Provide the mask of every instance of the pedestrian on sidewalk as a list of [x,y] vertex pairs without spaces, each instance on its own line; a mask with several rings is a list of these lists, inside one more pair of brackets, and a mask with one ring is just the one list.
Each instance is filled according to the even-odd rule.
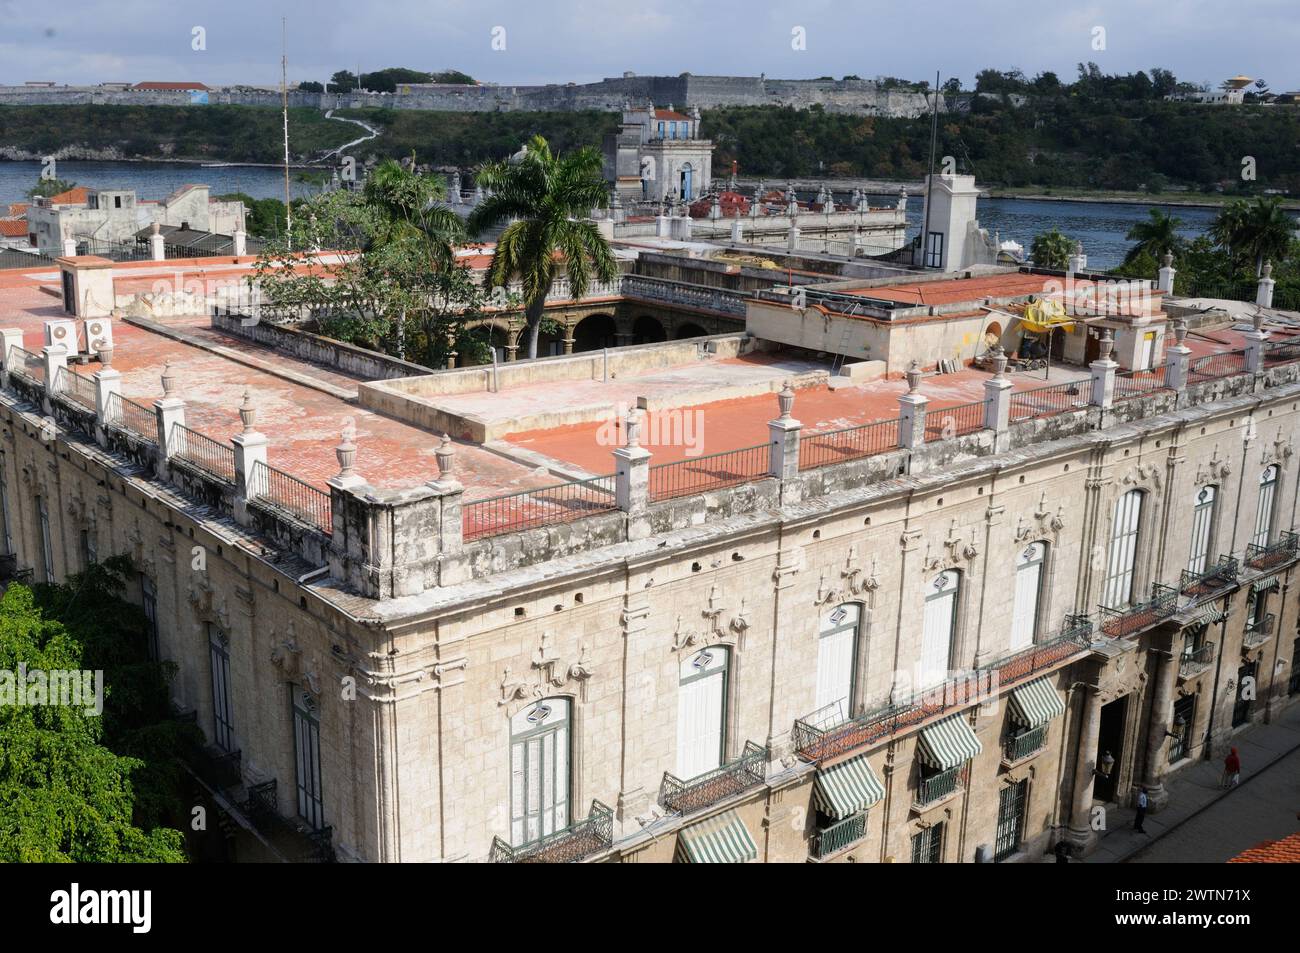
[[1070,863],[1071,845],[1063,838],[1056,843],[1054,851],[1056,863]]
[[1241,760],[1236,747],[1232,747],[1229,754],[1225,759],[1222,787],[1227,788],[1236,787],[1239,783],[1241,768]]
[[1144,829],[1144,822],[1148,807],[1148,796],[1147,789],[1144,785],[1140,790],[1137,800],[1137,811],[1134,823],[1133,830],[1138,833],[1146,834],[1147,833]]

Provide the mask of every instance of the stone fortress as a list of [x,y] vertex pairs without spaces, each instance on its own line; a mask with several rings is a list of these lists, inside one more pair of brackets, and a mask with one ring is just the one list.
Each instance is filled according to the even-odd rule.
[[[739,106],[821,107],[831,112],[908,118],[925,114],[932,106],[928,93],[886,88],[874,80],[772,79],[763,76],[700,76],[685,72],[677,76],[639,76],[629,72],[588,84],[504,85],[404,84],[393,94],[364,91],[341,93],[289,92],[289,106],[328,109],[384,107],[388,108],[469,112],[619,110],[628,102],[673,103],[684,110]],[[124,84],[103,84],[95,86],[62,86],[32,83],[19,86],[0,86],[0,105],[140,105],[183,106],[217,104],[280,107],[279,89],[241,85],[198,89],[180,87],[142,89]],[[940,109],[959,108],[966,98],[940,102]]]

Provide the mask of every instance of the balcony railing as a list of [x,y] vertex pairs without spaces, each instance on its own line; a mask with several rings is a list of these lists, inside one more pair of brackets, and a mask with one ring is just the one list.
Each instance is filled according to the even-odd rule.
[[1009,418],[1011,422],[1041,418],[1058,414],[1085,406],[1090,402],[1091,378],[1083,378],[1013,393],[1010,400]]
[[1269,613],[1263,617],[1247,624],[1244,629],[1243,644],[1246,648],[1254,648],[1266,642],[1271,637],[1275,621],[1275,614]]
[[293,823],[279,813],[276,778],[249,787],[247,800],[242,806],[243,811],[258,830],[272,840],[278,850],[292,861],[323,863],[333,862],[336,858],[332,843],[332,827],[326,826],[315,830],[305,829]]
[[752,447],[689,458],[677,462],[650,466],[648,474],[650,500],[657,501],[709,491],[761,479],[768,474],[770,463],[770,445],[761,444]]
[[1186,679],[1194,677],[1208,670],[1213,663],[1215,655],[1215,646],[1213,642],[1205,642],[1191,652],[1186,652],[1181,656],[1179,668],[1179,678]]
[[1048,726],[1044,724],[1034,728],[1025,730],[1009,738],[1004,745],[1004,760],[1008,762],[1014,762],[1024,759],[1041,750],[1045,746]]
[[1269,569],[1283,564],[1296,557],[1298,537],[1295,533],[1283,531],[1278,541],[1271,544],[1259,545],[1253,543],[1248,544],[1245,556],[1245,564],[1252,569]]
[[899,449],[899,419],[895,419],[877,421],[855,427],[804,435],[799,443],[799,468],[804,470],[860,458]]
[[840,851],[865,837],[867,812],[859,812],[818,831],[814,835],[809,849],[813,858],[822,859]]
[[957,437],[983,429],[987,402],[983,400],[965,404],[931,410],[926,413],[925,442]]
[[473,501],[462,505],[462,533],[466,542],[543,526],[564,523],[616,509],[615,477],[611,475],[584,480],[580,480]]
[[253,503],[270,507],[288,514],[294,519],[312,526],[327,535],[332,535],[332,505],[330,494],[283,471],[257,460],[252,470],[248,491]]
[[613,845],[613,810],[594,799],[587,818],[526,845],[514,848],[499,837],[494,838],[490,853],[490,861],[496,863],[568,863],[580,861]]
[[1201,598],[1236,584],[1239,570],[1239,562],[1235,557],[1221,556],[1214,566],[1200,572],[1192,572],[1188,570],[1181,570],[1179,590],[1185,596]]
[[172,445],[171,450],[173,456],[221,481],[232,485],[236,483],[235,472],[235,452],[232,446],[224,444],[179,423],[174,423],[169,436]]
[[723,766],[691,779],[683,780],[666,771],[661,784],[660,803],[669,810],[684,815],[709,807],[718,802],[764,782],[768,750],[752,741],[747,743],[740,758]]
[[918,784],[916,803],[920,805],[930,804],[953,793],[957,790],[958,784],[964,765],[958,765],[930,777],[921,779]]
[[1179,591],[1171,587],[1153,583],[1151,598],[1127,607],[1115,608],[1099,606],[1101,634],[1114,638],[1122,638],[1136,633],[1175,613],[1178,607]]
[[848,720],[838,718],[838,705],[831,714],[823,710],[796,720],[791,734],[796,754],[805,761],[818,762],[870,746],[949,711],[960,710],[1080,655],[1090,648],[1093,625],[1086,617],[1070,618],[1058,637],[1009,654],[982,668],[955,675],[940,684],[917,693],[907,700],[889,705]]

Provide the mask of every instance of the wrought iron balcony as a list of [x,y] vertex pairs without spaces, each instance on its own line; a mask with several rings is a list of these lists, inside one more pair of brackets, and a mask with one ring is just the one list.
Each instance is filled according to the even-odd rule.
[[918,784],[916,799],[917,805],[925,805],[930,804],[955,792],[963,769],[965,765],[958,765],[930,777],[921,779]]
[[32,583],[34,573],[32,569],[19,566],[16,553],[0,555],[0,585],[6,585],[10,583],[17,583],[28,585]]
[[1261,570],[1273,568],[1287,563],[1297,555],[1297,545],[1300,539],[1295,533],[1283,531],[1277,542],[1264,545],[1248,544],[1245,556],[1245,563],[1249,568]]
[[1058,637],[1009,654],[981,668],[954,676],[941,684],[917,693],[908,700],[892,704],[848,720],[826,718],[821,711],[796,720],[792,734],[796,754],[805,761],[818,762],[870,746],[949,711],[964,709],[993,693],[1001,691],[1075,658],[1089,650],[1093,628],[1091,621],[1082,616],[1069,618]]
[[1265,643],[1271,637],[1275,621],[1274,613],[1268,613],[1264,617],[1247,624],[1244,629],[1243,646],[1247,648],[1254,648]]
[[814,858],[823,859],[848,847],[865,837],[867,812],[859,812],[822,829],[816,830],[810,846],[810,853]]
[[1009,738],[1004,745],[1004,761],[1011,763],[1027,758],[1045,747],[1048,726],[1044,724],[1034,728],[1026,730]]
[[326,826],[314,829],[291,821],[279,813],[277,783],[276,778],[249,787],[247,800],[242,807],[245,814],[258,830],[270,840],[282,855],[294,862],[329,863],[336,859],[332,841],[332,827]]
[[1215,646],[1213,642],[1205,642],[1193,651],[1184,653],[1180,658],[1179,679],[1188,679],[1196,676],[1209,669],[1213,663],[1215,655]]
[[1181,571],[1179,590],[1181,594],[1199,599],[1236,585],[1239,569],[1239,561],[1234,557],[1221,555],[1215,565],[1199,573],[1195,573],[1185,570]]
[[490,861],[496,863],[565,863],[578,862],[613,845],[613,810],[594,799],[587,818],[521,847],[513,847],[499,837],[494,838],[490,853]]
[[661,783],[660,802],[668,810],[684,815],[706,808],[720,801],[764,782],[768,749],[751,741],[746,743],[743,753],[739,759],[691,779],[683,780],[666,771]]
[[1153,583],[1151,598],[1124,608],[1099,607],[1101,623],[1100,628],[1103,635],[1114,638],[1121,638],[1134,634],[1174,614],[1178,607],[1179,592],[1171,587]]

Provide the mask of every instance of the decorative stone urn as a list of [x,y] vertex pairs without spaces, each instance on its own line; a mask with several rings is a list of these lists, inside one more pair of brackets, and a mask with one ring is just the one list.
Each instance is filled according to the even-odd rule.
[[250,390],[246,388],[243,395],[243,400],[239,408],[239,413],[243,426],[243,432],[247,434],[252,432],[256,421],[256,409],[251,400]]
[[914,358],[905,373],[905,377],[907,382],[909,393],[915,393],[918,391],[920,382],[922,377],[922,372],[918,361]]
[[439,480],[445,482],[452,479],[455,450],[448,434],[444,432],[441,437],[441,442],[435,453],[439,474]]
[[778,394],[778,404],[780,412],[780,418],[784,420],[790,419],[796,394],[790,380],[785,380],[783,389]]

